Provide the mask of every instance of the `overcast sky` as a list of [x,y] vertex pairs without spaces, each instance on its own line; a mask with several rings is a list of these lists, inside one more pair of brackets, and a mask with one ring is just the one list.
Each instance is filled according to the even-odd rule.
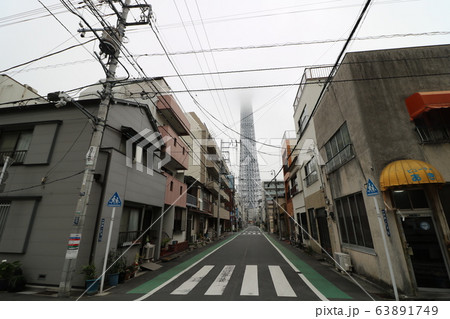
[[[261,179],[270,179],[270,170],[281,168],[280,151],[281,139],[285,131],[294,130],[292,107],[304,66],[334,63],[366,0],[239,0],[160,0],[146,1],[152,5],[159,36],[181,75],[291,67],[289,69],[246,72],[235,72],[218,75],[183,76],[185,84],[202,107],[212,114],[216,119],[196,105],[186,90],[166,56],[149,25],[127,28],[127,49],[149,77],[165,76],[185,112],[195,111],[217,138],[227,143],[240,137],[232,130],[239,131],[239,109],[242,104],[251,104],[254,111],[256,140],[275,146],[274,148],[258,144]],[[57,0],[40,0],[55,16],[50,15],[38,0],[2,1],[0,5],[0,36],[3,42],[0,63],[1,70],[94,38],[89,32],[83,39],[78,33],[80,18],[70,13]],[[374,0],[348,51],[356,51],[450,43],[450,0]],[[91,54],[98,51],[98,40],[85,45],[7,72],[9,76],[38,90],[41,96],[53,91],[68,90],[94,83],[105,76],[101,67]],[[94,27],[100,28],[100,24],[87,9],[77,5],[79,13]],[[140,77],[139,73],[128,62],[122,60],[131,77]],[[232,170],[238,172],[237,152],[231,152]],[[134,11],[128,20],[139,19],[139,14]],[[99,10],[106,14],[111,13],[104,4]],[[120,66],[118,76],[126,76],[126,71]],[[108,17],[108,21],[114,22],[116,17]],[[261,88],[247,88],[256,86],[273,86]],[[188,51],[201,51],[194,55]]]

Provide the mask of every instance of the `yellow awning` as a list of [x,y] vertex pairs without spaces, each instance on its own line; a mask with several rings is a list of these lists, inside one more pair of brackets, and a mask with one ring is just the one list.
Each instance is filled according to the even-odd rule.
[[436,183],[446,183],[439,171],[431,165],[423,161],[407,159],[409,160],[401,160],[395,161],[387,165],[383,170],[380,177],[380,187],[383,192],[388,188],[397,186],[414,185]]

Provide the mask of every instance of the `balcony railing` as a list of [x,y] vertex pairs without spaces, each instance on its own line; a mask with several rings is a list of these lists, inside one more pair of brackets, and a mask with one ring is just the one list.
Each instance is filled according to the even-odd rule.
[[346,146],[326,163],[326,168],[328,174],[346,163],[354,157],[354,153],[352,144],[349,144]]
[[189,194],[187,194],[187,205],[195,207],[197,207],[198,200],[196,196]]
[[23,163],[25,159],[27,152],[27,150],[22,150],[24,151],[14,151],[0,152],[0,165],[3,165],[4,163],[4,159],[7,155],[8,156],[14,159],[14,163]]
[[119,232],[118,242],[118,246],[121,247],[126,246],[130,246],[136,244],[141,243],[141,239],[137,240],[141,234],[141,231],[130,231],[128,232]]
[[416,127],[416,132],[417,132],[422,143],[431,143],[450,142],[450,127],[427,127],[423,126],[421,127]]
[[316,170],[309,173],[304,180],[305,180],[306,184],[307,187],[311,185],[317,181],[318,181],[318,174]]

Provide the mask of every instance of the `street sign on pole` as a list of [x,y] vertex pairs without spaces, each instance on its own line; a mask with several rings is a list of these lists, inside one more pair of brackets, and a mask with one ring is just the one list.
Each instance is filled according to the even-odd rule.
[[379,195],[379,192],[377,188],[373,182],[372,183],[371,179],[368,179],[366,192],[367,196],[375,196]]
[[[117,192],[115,192],[113,196],[110,199],[107,204],[108,207],[112,207],[111,221],[110,222],[108,234],[105,251],[105,255],[103,265],[100,286],[100,293],[103,293],[104,281],[105,278],[108,259],[110,245],[114,221],[115,211],[116,207],[121,207],[122,203],[119,196]],[[103,224],[102,226],[102,233],[103,231]]]
[[120,198],[117,192],[114,193],[114,194],[109,200],[107,204],[108,207],[121,207],[122,203]]

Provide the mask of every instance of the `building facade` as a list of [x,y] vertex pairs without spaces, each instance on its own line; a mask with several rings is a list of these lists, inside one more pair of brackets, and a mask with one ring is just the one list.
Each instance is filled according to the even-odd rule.
[[[326,208],[327,215],[337,229],[338,236],[331,236],[335,250],[349,255],[354,271],[388,286],[393,286],[392,276],[400,292],[409,295],[414,295],[424,291],[448,292],[450,288],[450,261],[449,257],[450,239],[449,225],[450,221],[450,168],[449,164],[450,152],[450,96],[448,90],[450,83],[449,45],[348,53],[338,69],[314,116],[315,133],[320,154],[325,161],[325,169],[330,201]],[[387,239],[387,255],[383,245],[382,235]],[[392,273],[389,269],[388,257],[392,262]]]

